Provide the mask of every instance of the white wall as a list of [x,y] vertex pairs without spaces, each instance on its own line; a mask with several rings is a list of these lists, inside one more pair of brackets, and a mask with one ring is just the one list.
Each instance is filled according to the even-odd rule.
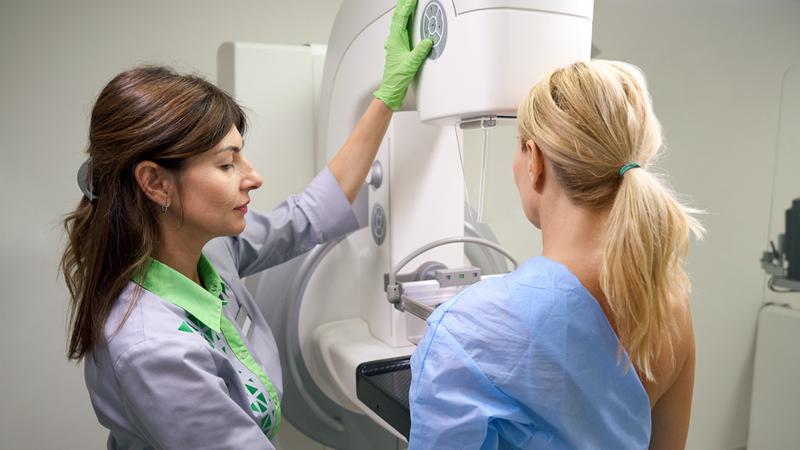
[[84,158],[90,108],[101,88],[114,74],[142,62],[171,64],[181,71],[195,71],[215,81],[217,49],[224,41],[245,41],[296,44],[326,42],[341,0],[240,0],[225,2],[202,0],[137,1],[81,0],[68,1],[4,0],[0,4],[0,210],[4,211],[0,229],[0,283],[5,291],[0,322],[0,440],[1,449],[104,449],[106,435],[94,416],[83,381],[82,369],[65,361],[65,309],[67,294],[62,280],[57,274],[57,260],[62,243],[59,222],[81,196],[75,181],[76,170]]
[[[6,292],[0,323],[0,362],[0,449],[103,448],[105,436],[90,407],[79,368],[65,361],[65,289],[56,268],[61,243],[60,219],[79,199],[74,172],[83,159],[91,103],[101,88],[115,73],[141,62],[168,63],[183,71],[195,70],[214,81],[218,45],[230,40],[294,44],[326,41],[340,0],[243,1],[173,0],[162,2],[4,0],[0,7],[0,203],[4,215],[0,235],[0,281]],[[670,148],[661,163],[677,190],[690,195],[695,204],[711,212],[704,220],[710,231],[706,241],[693,246],[689,265],[695,285],[693,306],[699,358],[689,449],[733,449],[745,442],[756,314],[762,298],[763,277],[756,262],[766,241],[773,156],[776,140],[780,76],[791,61],[800,61],[800,3],[796,0],[722,0],[651,2],[628,0],[596,0],[594,41],[604,58],[628,60],[645,69]]]

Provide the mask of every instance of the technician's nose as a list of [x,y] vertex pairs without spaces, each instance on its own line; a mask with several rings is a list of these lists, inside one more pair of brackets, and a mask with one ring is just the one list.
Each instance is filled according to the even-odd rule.
[[243,181],[243,188],[246,190],[251,190],[258,189],[263,184],[263,180],[259,173],[255,169],[247,160],[244,160],[245,170],[245,175]]

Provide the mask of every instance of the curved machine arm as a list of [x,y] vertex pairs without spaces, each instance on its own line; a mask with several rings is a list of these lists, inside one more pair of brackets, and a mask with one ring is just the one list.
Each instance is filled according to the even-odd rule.
[[495,250],[500,253],[511,261],[515,269],[518,265],[516,259],[506,250],[497,243],[484,239],[473,237],[463,236],[465,237],[455,237],[442,239],[425,245],[412,252],[395,265],[389,273],[388,277],[387,292],[387,298],[390,303],[394,304],[396,308],[403,310],[403,306],[401,301],[402,293],[402,289],[399,283],[397,283],[397,276],[400,270],[417,257],[430,250],[444,245],[456,243],[471,243],[481,245]]

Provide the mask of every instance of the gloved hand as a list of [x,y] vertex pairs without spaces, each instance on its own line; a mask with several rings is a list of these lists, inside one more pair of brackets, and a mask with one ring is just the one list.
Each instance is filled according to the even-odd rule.
[[384,102],[392,110],[400,110],[409,85],[430,51],[433,44],[431,39],[425,39],[419,42],[412,51],[408,29],[408,25],[416,6],[417,0],[398,0],[393,15],[389,34],[385,44],[386,56],[382,83],[373,95]]

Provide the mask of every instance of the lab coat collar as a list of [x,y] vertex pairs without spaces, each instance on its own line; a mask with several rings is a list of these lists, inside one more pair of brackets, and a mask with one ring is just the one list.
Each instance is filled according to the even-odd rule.
[[201,253],[197,266],[198,274],[206,289],[167,265],[153,258],[149,259],[149,267],[143,280],[135,277],[133,281],[159,297],[183,309],[215,332],[220,332],[220,324],[223,304],[227,303],[219,296],[224,292],[225,287],[220,276],[209,260]]

